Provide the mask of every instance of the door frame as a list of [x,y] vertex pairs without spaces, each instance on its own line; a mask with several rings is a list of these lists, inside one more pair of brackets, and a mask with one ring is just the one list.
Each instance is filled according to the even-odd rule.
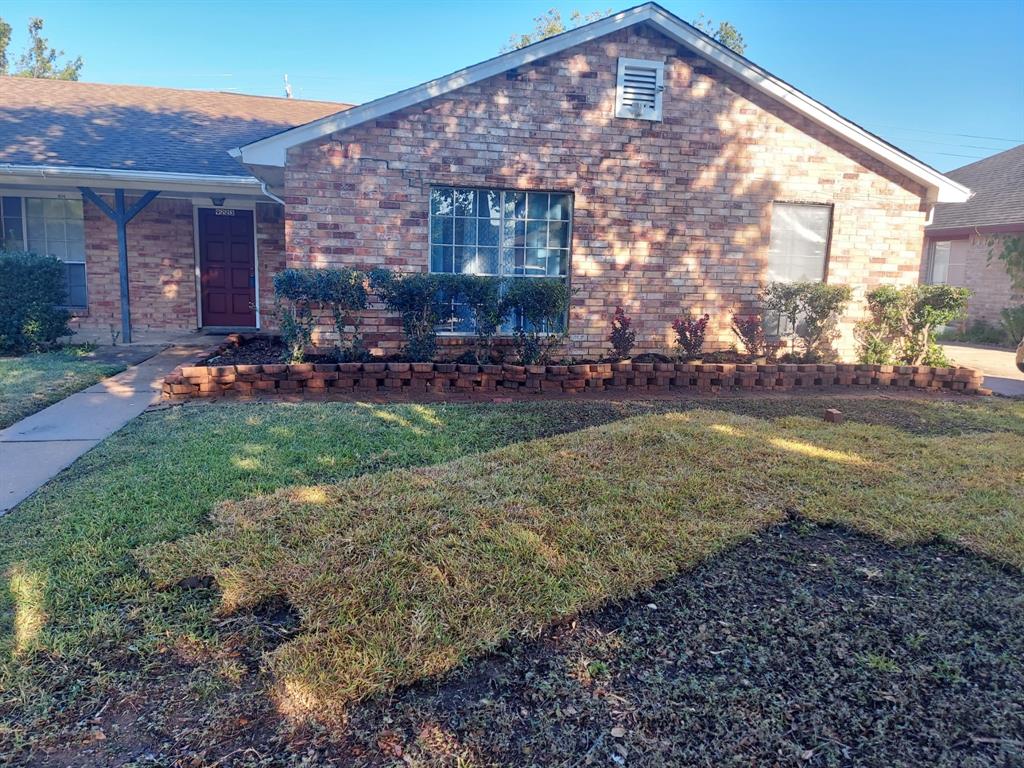
[[254,285],[255,297],[255,329],[260,330],[262,326],[262,320],[260,294],[260,287],[259,250],[255,201],[233,200],[228,198],[219,206],[204,202],[200,199],[193,199],[194,272],[195,276],[196,306],[197,325],[200,330],[205,326],[202,311],[201,257],[199,235],[199,209],[229,208],[238,211],[248,211],[252,217],[253,229],[253,252],[255,281]]

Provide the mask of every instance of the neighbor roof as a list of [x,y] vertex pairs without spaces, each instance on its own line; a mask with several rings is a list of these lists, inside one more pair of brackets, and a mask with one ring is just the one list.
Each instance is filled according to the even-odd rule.
[[759,90],[783,103],[926,187],[932,201],[961,202],[969,198],[970,190],[829,109],[701,32],[655,3],[646,3],[491,59],[435,80],[268,137],[240,146],[232,152],[251,168],[284,167],[287,149],[384,116],[576,46],[638,24],[648,24],[666,36],[698,54]]
[[227,153],[231,147],[347,109],[347,104],[200,91],[0,76],[0,169],[5,165],[63,167],[240,177],[252,175]]
[[928,227],[928,231],[947,229],[984,227],[988,228],[999,225],[1024,224],[1024,144],[949,172],[947,176],[972,189],[974,195],[968,202],[961,204],[936,206],[932,224]]

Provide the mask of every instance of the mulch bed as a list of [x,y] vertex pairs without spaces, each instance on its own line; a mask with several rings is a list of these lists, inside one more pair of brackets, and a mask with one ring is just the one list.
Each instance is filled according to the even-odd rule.
[[458,754],[479,763],[522,766],[631,765],[971,766],[1024,764],[1024,577],[940,544],[899,550],[857,534],[798,522],[768,531],[751,542],[636,599],[556,629],[533,642],[516,642],[438,685],[422,685],[354,710],[345,741],[346,758],[367,765],[393,765],[396,758],[424,765],[454,765]]

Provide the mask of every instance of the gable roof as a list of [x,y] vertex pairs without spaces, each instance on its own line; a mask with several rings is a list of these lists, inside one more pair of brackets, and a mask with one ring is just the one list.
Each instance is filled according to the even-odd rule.
[[187,90],[0,76],[0,170],[5,166],[91,169],[248,178],[252,175],[229,156],[229,148],[347,109],[347,104]]
[[929,234],[935,230],[982,227],[991,227],[999,225],[1024,224],[1024,144],[949,172],[947,176],[972,189],[974,195],[968,202],[955,205],[945,204],[936,206],[932,223],[928,228]]
[[829,109],[701,32],[655,3],[650,2],[621,12],[403,91],[240,146],[231,152],[248,166],[284,167],[287,149],[384,116],[576,46],[637,24],[649,24],[666,36],[810,119],[926,187],[931,201],[960,202],[968,199],[970,190]]

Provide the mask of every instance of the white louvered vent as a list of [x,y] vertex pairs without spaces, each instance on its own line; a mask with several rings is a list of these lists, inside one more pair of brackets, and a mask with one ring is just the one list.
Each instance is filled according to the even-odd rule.
[[660,121],[662,117],[664,62],[621,58],[618,61],[618,69],[615,112],[616,117]]

